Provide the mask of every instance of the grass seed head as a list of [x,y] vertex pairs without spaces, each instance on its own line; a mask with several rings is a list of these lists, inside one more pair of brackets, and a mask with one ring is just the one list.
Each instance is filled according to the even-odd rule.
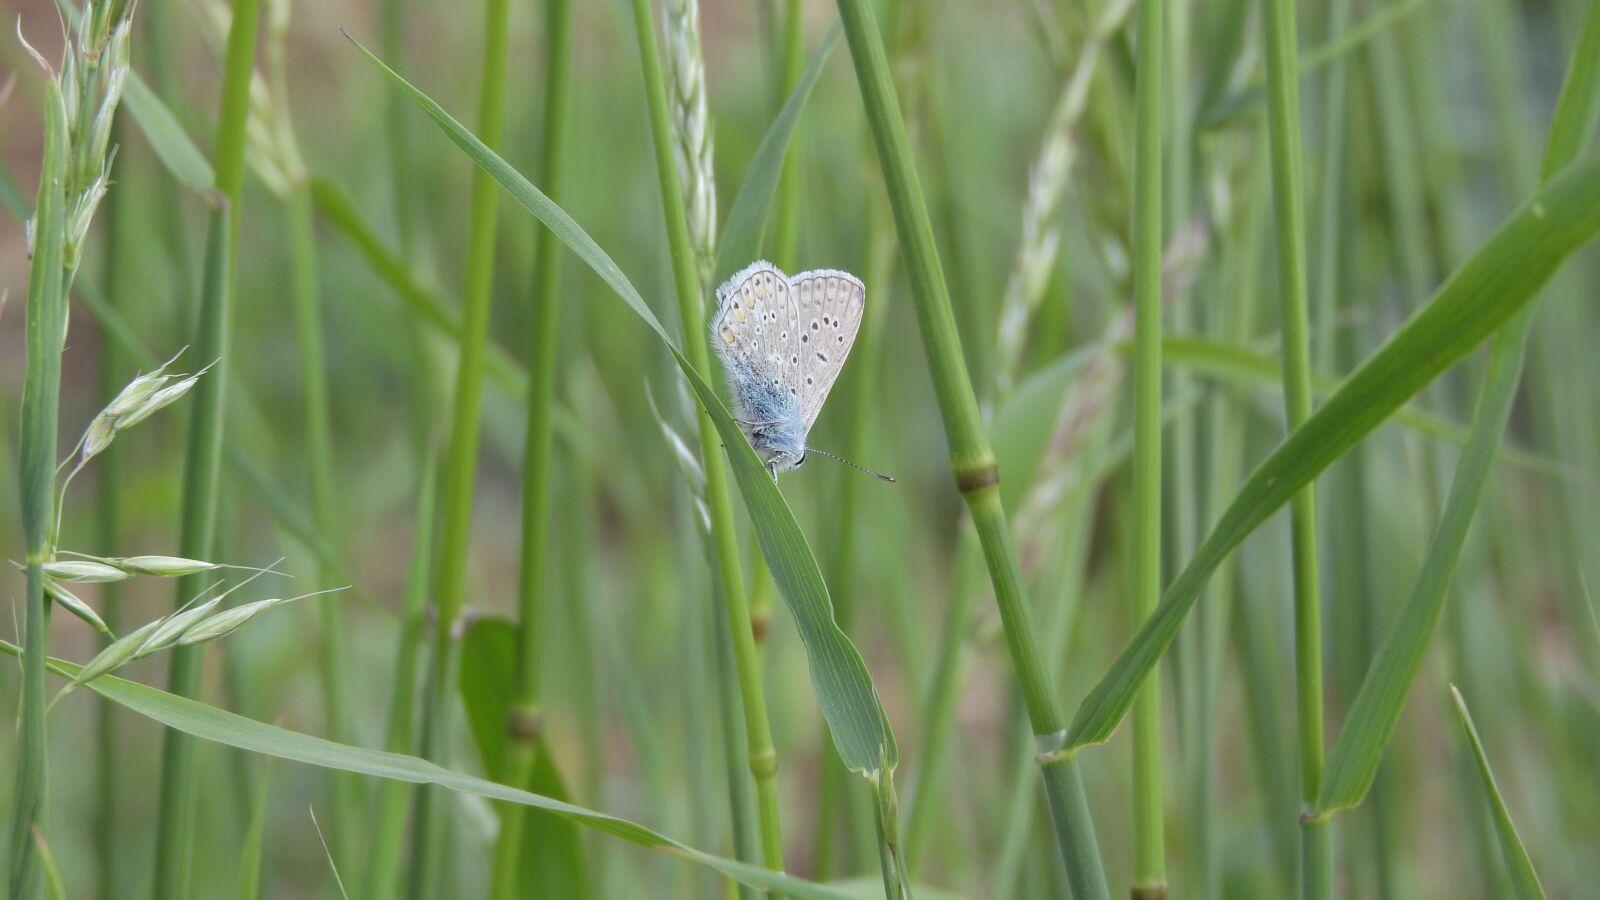
[[166,619],[162,618],[154,620],[112,642],[83,667],[73,681],[74,684],[81,684],[114,670],[135,658],[138,653],[152,634]]
[[44,584],[45,592],[71,613],[107,636],[115,639],[114,634],[99,615],[86,603],[59,583],[47,578]]
[[128,573],[139,575],[150,575],[164,577],[178,577],[222,568],[219,564],[186,558],[156,555],[145,555],[132,557],[108,559],[107,562]]
[[102,583],[122,581],[131,577],[129,573],[103,562],[88,560],[56,560],[43,565],[43,569],[46,576],[59,582],[72,583]]

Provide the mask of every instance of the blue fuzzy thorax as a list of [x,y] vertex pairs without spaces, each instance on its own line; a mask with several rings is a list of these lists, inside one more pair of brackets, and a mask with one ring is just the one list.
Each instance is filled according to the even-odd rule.
[[762,378],[751,370],[737,357],[730,355],[724,358],[727,378],[739,423],[762,461],[774,476],[799,466],[804,461],[806,432],[800,407],[792,387],[786,387],[776,378]]

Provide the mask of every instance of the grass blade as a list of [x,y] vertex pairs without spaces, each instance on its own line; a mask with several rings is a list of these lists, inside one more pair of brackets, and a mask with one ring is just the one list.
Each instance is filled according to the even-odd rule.
[[136,72],[130,72],[123,99],[127,109],[162,164],[177,181],[192,190],[203,193],[210,193],[216,185],[215,174],[210,163],[194,143],[170,109]]
[[1499,838],[1513,889],[1519,900],[1543,900],[1546,895],[1503,799],[1475,725],[1460,692],[1452,684],[1451,689],[1453,703],[1467,740],[1478,764],[1487,800],[1493,809],[1496,832]]
[[[1462,553],[1473,517],[1487,485],[1495,453],[1510,419],[1533,326],[1532,310],[1521,312],[1496,338],[1467,446],[1456,469],[1451,488],[1411,594],[1371,665],[1330,754],[1328,780],[1323,786],[1311,817],[1321,820],[1360,803],[1373,782],[1430,639],[1442,615],[1450,580]],[[1600,52],[1600,4],[1591,3],[1552,126],[1541,174],[1546,178],[1571,162],[1600,115],[1600,64],[1589,58]]]
[[[192,737],[251,752],[323,768],[419,784],[431,784],[464,794],[529,806],[638,845],[680,856],[744,883],[796,897],[836,900],[848,896],[832,889],[706,853],[632,821],[456,772],[415,756],[348,746],[260,722],[197,701],[113,676],[103,676],[86,685],[95,693],[151,720]],[[78,666],[51,657],[48,668],[67,679],[74,677]],[[0,641],[0,651],[16,656],[21,650],[10,642]]]
[[834,622],[828,590],[804,535],[782,496],[714,390],[696,372],[640,294],[617,265],[571,217],[428,97],[356,42],[362,53],[434,120],[446,136],[507,191],[513,199],[540,219],[654,332],[675,359],[703,408],[710,414],[723,441],[762,548],[805,644],[812,682],[821,710],[829,723],[837,749],[847,768],[870,777],[885,759],[892,768],[899,756],[887,719],[860,653]]
[[1134,692],[1170,644],[1209,576],[1223,558],[1295,493],[1452,364],[1461,359],[1528,303],[1566,258],[1600,232],[1600,157],[1592,156],[1558,176],[1517,211],[1446,281],[1435,296],[1350,375],[1329,400],[1257,467],[1189,563],[1165,592],[1162,604],[1079,707],[1062,748],[1067,752],[1108,739],[1132,702]]
[[748,262],[758,257],[770,210],[776,194],[790,144],[801,114],[826,62],[837,43],[841,30],[837,23],[824,37],[798,82],[764,136],[746,172],[734,199],[717,245],[711,284],[720,284]]
[[[988,441],[967,367],[927,205],[874,9],[862,0],[838,0],[866,116],[872,132],[912,290],[918,326],[946,436],[952,475],[970,514],[981,544],[1005,631],[1008,651],[1027,709],[1038,750],[1048,750],[1062,732],[1060,710],[1039,643],[1009,525],[998,488],[1000,475]],[[1081,900],[1109,896],[1098,844],[1080,773],[1073,759],[1039,759],[1062,861],[1075,895]]]

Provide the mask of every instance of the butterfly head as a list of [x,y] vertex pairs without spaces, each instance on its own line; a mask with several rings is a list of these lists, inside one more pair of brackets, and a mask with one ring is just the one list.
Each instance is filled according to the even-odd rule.
[[777,475],[799,468],[804,463],[806,455],[803,436],[797,429],[777,427],[753,429],[750,434],[752,445],[760,459],[776,480]]

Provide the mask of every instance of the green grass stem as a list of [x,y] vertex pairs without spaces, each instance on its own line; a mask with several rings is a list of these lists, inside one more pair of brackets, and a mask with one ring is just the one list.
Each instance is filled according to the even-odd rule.
[[[1268,116],[1282,314],[1284,393],[1288,429],[1298,428],[1311,414],[1311,384],[1297,54],[1294,0],[1265,0],[1263,23],[1267,62]],[[1313,804],[1320,788],[1324,754],[1321,614],[1317,553],[1315,493],[1309,484],[1291,499],[1291,529],[1295,607],[1295,645],[1301,800]],[[1302,899],[1331,898],[1333,889],[1333,854],[1331,829],[1324,823],[1308,822],[1302,825]]]
[[[442,752],[452,705],[455,639],[453,634],[467,588],[486,348],[492,302],[499,188],[482,170],[473,170],[471,185],[463,297],[462,332],[443,475],[433,601],[436,610],[430,685],[424,701],[433,737],[431,751]],[[500,143],[504,126],[508,33],[508,0],[485,0],[477,134],[491,148]],[[440,878],[435,864],[442,859],[435,841],[440,804],[431,789],[421,789],[413,833],[413,855],[422,865],[414,867],[410,890],[429,892]]]
[[[982,545],[1007,636],[1008,646],[1036,736],[1047,743],[1056,740],[1064,724],[1039,650],[1015,552],[998,491],[999,474],[985,436],[974,390],[967,372],[932,229],[875,15],[864,0],[842,0],[838,3],[901,242],[919,326],[945,428],[954,480],[965,501]],[[1076,760],[1057,758],[1041,765],[1063,861],[1075,896],[1081,900],[1108,896],[1099,850]]]
[[[766,705],[758,651],[751,623],[751,612],[742,577],[727,472],[716,427],[704,409],[698,415],[702,465],[705,478],[716,572],[727,612],[745,722],[748,762],[756,787],[758,828],[764,865],[779,872],[784,868],[776,777],[777,761]],[[633,12],[671,261],[685,356],[693,369],[706,379],[711,374],[705,323],[706,300],[692,243],[673,152],[666,93],[652,13],[648,0],[633,0]]]
[[[539,228],[535,252],[536,280],[531,297],[534,313],[529,348],[528,420],[524,453],[521,563],[518,582],[519,634],[512,710],[507,725],[510,744],[506,773],[512,786],[529,787],[543,724],[540,683],[546,596],[550,589],[551,497],[554,462],[554,409],[560,350],[561,264],[565,248],[549,228]],[[540,183],[553,202],[561,202],[571,91],[571,0],[548,0],[546,7],[543,142]],[[501,830],[496,840],[491,897],[508,900],[518,895],[522,834],[527,813],[518,805],[502,809]]]
[[11,817],[9,891],[12,897],[35,898],[42,887],[42,871],[35,834],[45,821],[48,769],[45,682],[45,656],[48,651],[49,605],[45,599],[43,566],[53,558],[50,544],[55,503],[59,402],[67,303],[63,255],[65,239],[65,190],[69,149],[64,98],[60,84],[53,76],[45,86],[44,144],[39,185],[35,206],[34,251],[30,267],[25,326],[26,353],[18,464],[26,582],[22,630],[23,659],[13,808]]
[[[1137,18],[1137,54],[1134,198],[1131,242],[1135,316],[1134,386],[1133,549],[1132,620],[1142,625],[1158,604],[1161,591],[1162,491],[1162,370],[1161,365],[1163,224],[1162,219],[1162,67],[1165,48],[1162,0],[1139,0]],[[1160,677],[1153,673],[1145,681],[1134,704],[1132,719],[1133,822],[1134,848],[1132,895],[1136,900],[1158,900],[1166,895],[1161,747]]]
[[[234,277],[245,165],[246,129],[260,6],[259,0],[239,0],[233,6],[223,70],[214,159],[215,187],[219,200],[209,212],[198,325],[191,351],[195,358],[215,364],[194,390],[184,473],[179,556],[209,560],[215,543],[235,288]],[[198,788],[193,739],[177,731],[167,731],[162,752],[160,801],[156,829],[153,896],[182,900],[189,896]],[[173,693],[191,697],[199,693],[203,644],[173,649],[168,683]],[[180,579],[174,608],[185,606],[204,586],[201,575]]]

